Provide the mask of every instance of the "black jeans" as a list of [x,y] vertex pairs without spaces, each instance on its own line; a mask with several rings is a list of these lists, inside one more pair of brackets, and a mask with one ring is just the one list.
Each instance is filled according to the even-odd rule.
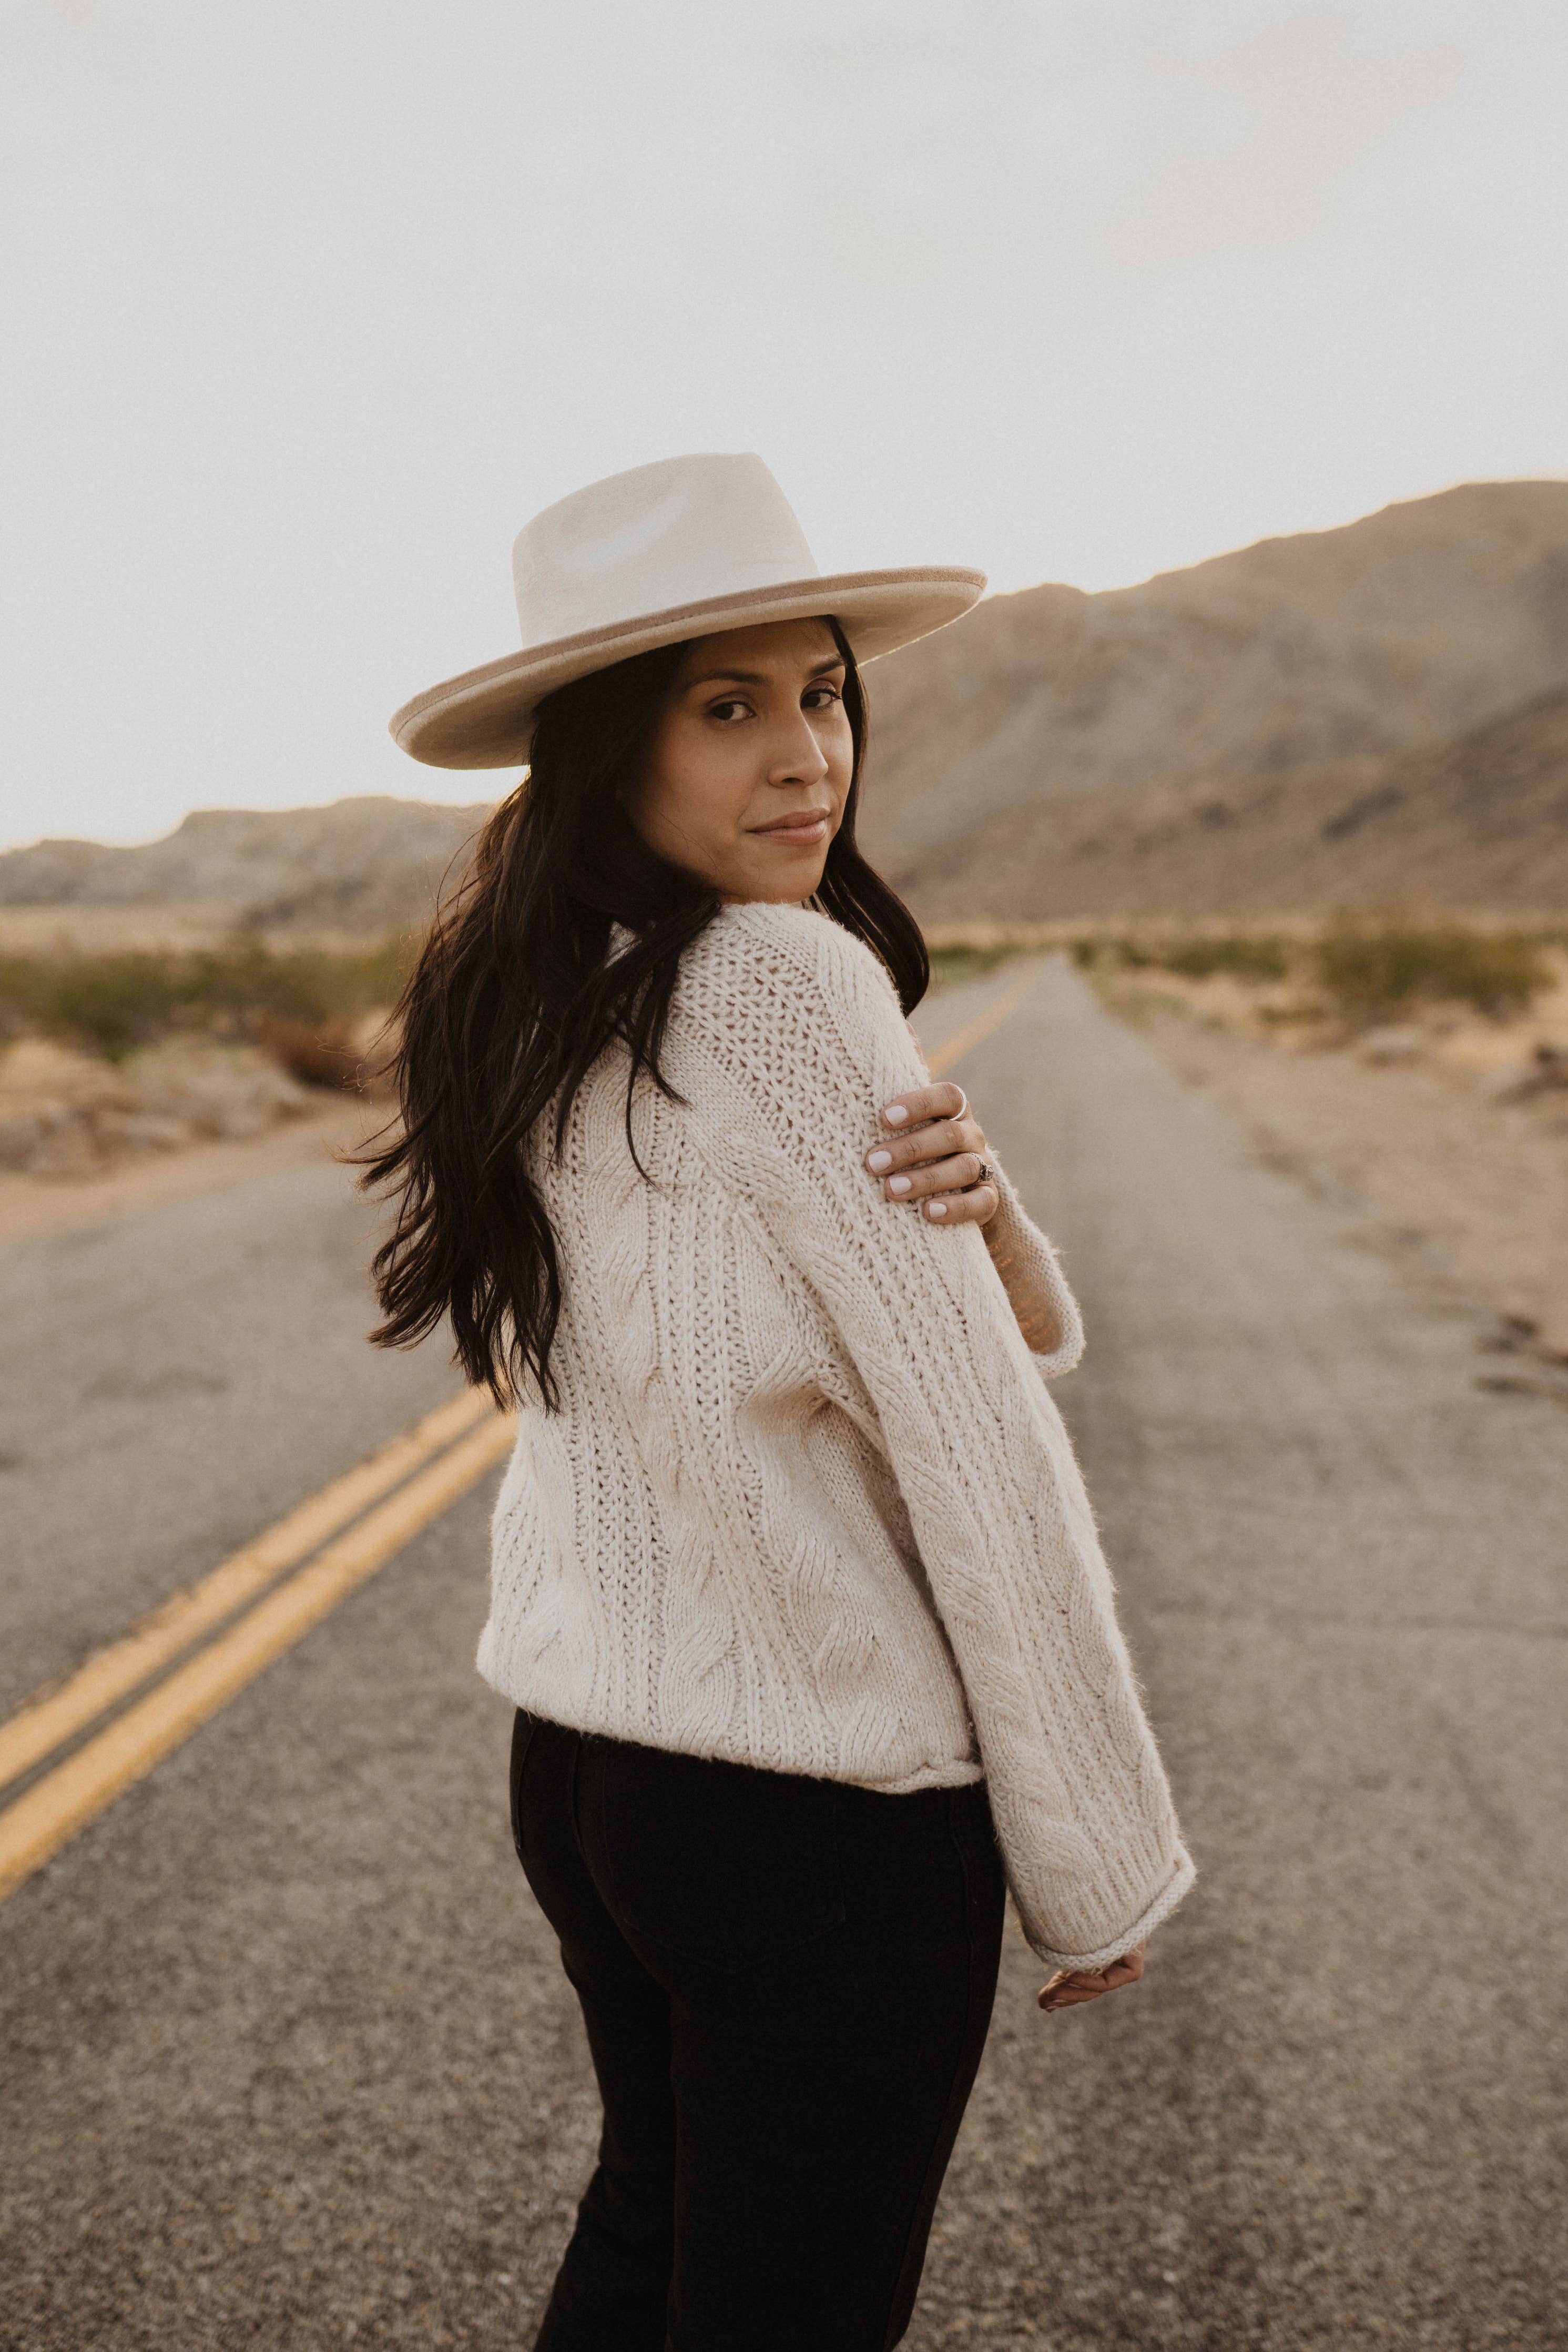
[[519,1713],[512,1748],[512,1817],[518,1853],[580,2001],[605,2112],[600,2154],[537,2341],[537,2352],[884,2352],[902,2339],[913,2309],[935,2204],[986,2038],[998,1968],[1004,1885],[983,1784],[896,1796],[588,1737]]

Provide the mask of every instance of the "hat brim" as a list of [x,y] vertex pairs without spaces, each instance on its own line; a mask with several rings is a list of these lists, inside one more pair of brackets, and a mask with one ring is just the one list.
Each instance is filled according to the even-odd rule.
[[986,575],[966,568],[894,570],[820,577],[705,600],[517,652],[440,683],[402,705],[390,722],[390,731],[403,751],[423,763],[459,770],[504,768],[527,762],[534,713],[546,696],[570,682],[647,650],[732,628],[831,614],[841,624],[860,664],[894,650],[960,618],[983,593]]

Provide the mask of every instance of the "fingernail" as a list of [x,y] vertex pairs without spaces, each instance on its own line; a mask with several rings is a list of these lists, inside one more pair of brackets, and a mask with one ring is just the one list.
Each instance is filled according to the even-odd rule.
[[890,1151],[883,1150],[876,1150],[868,1156],[867,1166],[873,1172],[882,1173],[893,1165],[893,1157]]
[[909,1116],[906,1107],[895,1103],[886,1108],[883,1115],[887,1122],[895,1126],[904,1123]]
[[939,1200],[929,1203],[928,1213],[934,1219],[945,1218],[947,1213],[947,1204],[944,1202]]
[[899,1195],[906,1193],[910,1191],[912,1180],[907,1175],[897,1175],[888,1179],[888,1189],[890,1192]]

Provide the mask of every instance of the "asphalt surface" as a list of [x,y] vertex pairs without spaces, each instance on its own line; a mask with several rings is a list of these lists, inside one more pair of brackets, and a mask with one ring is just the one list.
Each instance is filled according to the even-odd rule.
[[[1490,1321],[1370,1210],[1264,1163],[1246,1136],[1056,965],[960,1072],[1002,1156],[1065,1252],[1091,1328],[1086,1365],[1057,1390],[1081,1445],[1201,1880],[1152,1948],[1145,1983],[1074,2015],[1037,2014],[1038,1965],[1011,1939],[992,2037],[939,2213],[911,2347],[1552,2347],[1564,2344],[1564,2000],[1568,1417],[1552,1400],[1486,1388]],[[596,2121],[576,2009],[511,1855],[504,1801],[507,1716],[470,1664],[483,1613],[486,1481],[0,1907],[0,2344],[6,2352],[200,2352],[245,2346],[526,2346],[591,2160]],[[437,1350],[390,1360],[364,1349],[367,1212],[324,1166],[0,1252],[6,1708],[452,1391]],[[981,987],[933,1007],[932,1041],[985,1001]]]

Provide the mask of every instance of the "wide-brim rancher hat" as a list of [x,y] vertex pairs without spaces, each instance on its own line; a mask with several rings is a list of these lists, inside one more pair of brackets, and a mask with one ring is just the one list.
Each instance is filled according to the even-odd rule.
[[646,650],[736,627],[822,615],[837,619],[860,664],[902,646],[962,616],[983,593],[986,576],[965,567],[921,567],[821,575],[785,495],[760,457],[750,454],[702,454],[659,461],[593,483],[541,511],[518,534],[512,554],[522,649],[434,686],[402,706],[389,724],[400,747],[423,763],[455,769],[497,768],[526,763],[536,708],[557,688]]

